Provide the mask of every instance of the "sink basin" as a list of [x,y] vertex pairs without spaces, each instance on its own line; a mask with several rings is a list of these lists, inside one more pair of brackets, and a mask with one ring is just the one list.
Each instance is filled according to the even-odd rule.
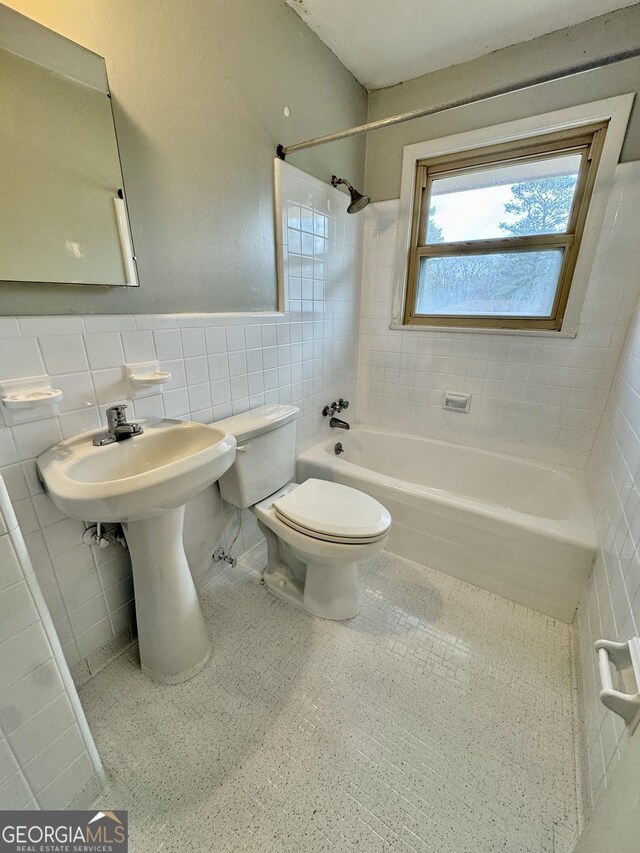
[[37,459],[38,469],[52,500],[67,515],[87,521],[124,522],[151,518],[182,505],[191,497],[218,479],[234,462],[236,441],[234,437],[212,425],[168,419],[142,422],[144,433],[110,445],[96,447],[91,442],[100,430],[83,434],[55,445]]
[[188,499],[216,481],[234,462],[236,439],[217,427],[191,422],[166,419],[142,422],[144,433],[113,444],[94,446],[92,440],[101,430],[85,433],[54,446],[37,459],[38,470],[52,500],[67,515],[87,521],[121,522],[131,557],[135,592],[137,623],[142,670],[152,679],[167,684],[175,684],[191,678],[205,666],[211,654],[211,645],[183,545],[184,504]]

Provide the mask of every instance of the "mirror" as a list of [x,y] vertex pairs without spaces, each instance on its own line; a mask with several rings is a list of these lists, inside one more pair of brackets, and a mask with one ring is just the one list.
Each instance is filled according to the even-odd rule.
[[124,195],[124,189],[104,59],[33,22],[5,6],[0,6],[0,281],[57,283],[80,285],[138,285],[135,261]]

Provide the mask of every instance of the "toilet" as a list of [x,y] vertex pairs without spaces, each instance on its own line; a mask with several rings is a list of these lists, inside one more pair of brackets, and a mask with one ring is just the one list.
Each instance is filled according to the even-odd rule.
[[383,505],[365,493],[338,483],[311,478],[300,484],[294,482],[296,420],[299,410],[296,406],[266,405],[215,423],[236,437],[238,447],[235,462],[218,481],[223,499],[238,508],[250,508],[257,518],[259,527],[268,542],[268,561],[263,573],[264,583],[275,596],[313,615],[334,620],[350,619],[359,613],[358,562],[377,553],[385,546],[391,525],[390,514]]

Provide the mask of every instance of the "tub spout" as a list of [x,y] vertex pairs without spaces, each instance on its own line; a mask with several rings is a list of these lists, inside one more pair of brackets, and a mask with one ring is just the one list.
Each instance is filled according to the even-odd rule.
[[350,429],[350,425],[346,422],[342,420],[335,417],[332,417],[330,421],[330,428],[336,428],[348,430]]

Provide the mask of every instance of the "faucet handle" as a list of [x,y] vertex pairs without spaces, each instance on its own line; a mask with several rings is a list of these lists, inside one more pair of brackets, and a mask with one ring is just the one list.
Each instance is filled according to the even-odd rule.
[[117,424],[125,422],[125,411],[128,405],[124,404],[118,404],[107,409],[106,414],[108,423],[112,423]]
[[334,415],[341,412],[344,409],[348,409],[349,405],[349,401],[340,398],[337,402],[333,402],[329,405],[325,405],[322,411],[322,416]]

